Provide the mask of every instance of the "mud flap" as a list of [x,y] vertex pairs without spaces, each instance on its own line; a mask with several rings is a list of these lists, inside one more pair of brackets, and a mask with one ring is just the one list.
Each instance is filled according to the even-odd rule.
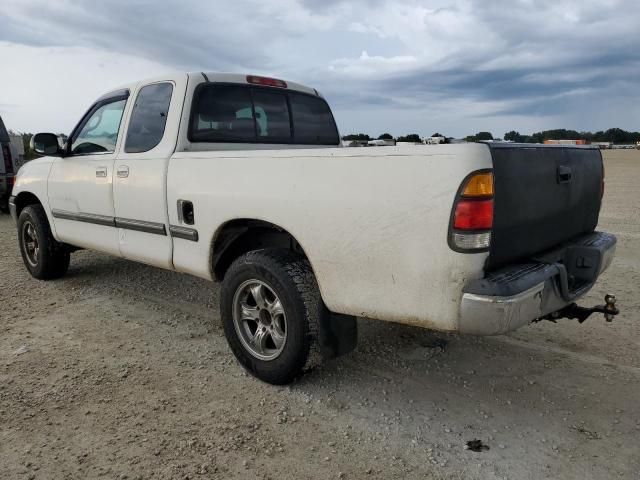
[[330,313],[327,315],[323,315],[320,327],[318,342],[320,347],[320,353],[324,359],[329,359],[341,356],[354,350],[357,345],[357,322],[356,317],[348,315]]

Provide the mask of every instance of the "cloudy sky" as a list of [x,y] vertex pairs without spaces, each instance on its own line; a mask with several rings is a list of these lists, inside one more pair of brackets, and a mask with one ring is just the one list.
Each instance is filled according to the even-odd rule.
[[231,1],[149,0],[0,0],[0,113],[8,127],[21,131],[69,132],[92,100],[120,84],[175,70],[246,72],[271,75],[308,84],[323,92],[331,104],[342,133],[363,132],[376,135],[386,131],[396,135],[414,132],[427,136],[436,131],[457,137],[488,129],[498,136],[513,128],[523,133],[552,128],[595,130],[617,127],[640,131],[640,2],[636,0],[389,0],[235,0]]

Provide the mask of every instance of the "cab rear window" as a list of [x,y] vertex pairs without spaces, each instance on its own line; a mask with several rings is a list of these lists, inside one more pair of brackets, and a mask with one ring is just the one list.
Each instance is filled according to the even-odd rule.
[[192,104],[189,131],[189,141],[194,142],[276,143],[282,144],[337,145],[339,141],[336,125],[328,105],[322,98],[291,91],[260,87],[252,87],[239,85],[202,84],[196,90]]

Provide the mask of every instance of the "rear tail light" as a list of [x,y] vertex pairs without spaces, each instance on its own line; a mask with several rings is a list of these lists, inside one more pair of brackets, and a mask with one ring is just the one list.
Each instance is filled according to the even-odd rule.
[[474,198],[481,197],[493,197],[494,191],[493,178],[493,174],[490,172],[485,172],[472,175],[467,181],[462,192],[462,196]]
[[11,152],[9,145],[4,144],[6,145],[2,145],[2,152],[4,160],[5,170],[6,173],[13,173],[13,166]]
[[15,178],[14,176],[11,176],[7,177],[7,184],[8,194],[11,195],[13,186],[14,186],[15,182]]
[[285,81],[273,78],[257,76],[253,75],[248,75],[246,78],[247,83],[267,86],[283,88],[287,88],[287,84]]
[[493,224],[494,200],[494,184],[492,171],[481,171],[470,175],[462,184],[454,205],[449,235],[449,244],[455,250],[469,252],[485,250],[489,248],[491,239],[491,231]]
[[492,228],[493,220],[493,200],[479,200],[462,198],[456,205],[454,216],[454,223],[453,228],[457,230],[486,230]]
[[489,247],[491,238],[491,232],[486,232],[482,233],[453,233],[453,244],[460,250],[471,251],[484,250]]

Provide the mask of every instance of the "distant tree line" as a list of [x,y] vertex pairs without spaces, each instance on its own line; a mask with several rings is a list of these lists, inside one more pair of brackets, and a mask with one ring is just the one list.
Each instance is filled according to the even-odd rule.
[[[530,135],[524,135],[514,130],[508,132],[504,134],[504,140],[520,143],[542,143],[546,140],[585,140],[591,142],[609,142],[617,144],[633,144],[640,141],[640,132],[634,132],[628,131],[618,128],[612,128],[605,131],[590,132],[586,131],[580,132],[574,130],[562,129],[547,130],[534,133]],[[466,141],[473,142],[490,140],[494,140],[492,133],[487,131],[482,131],[464,138]],[[358,141],[368,141],[374,139],[367,134],[360,133],[342,136],[343,140]],[[396,137],[395,140],[401,142],[420,142],[424,139],[418,134],[410,134]],[[395,139],[390,133],[384,133],[376,138],[381,139]],[[449,138],[439,133],[434,133],[431,137],[442,137]]]
[[493,135],[489,132],[483,131],[484,132],[479,132],[476,134],[465,137],[465,140],[469,142],[477,142],[481,141],[492,140],[494,139]]
[[[367,134],[361,133],[356,134],[351,134],[343,136],[341,140],[350,141],[367,141],[375,139]],[[422,142],[423,140],[419,134],[413,133],[410,134],[399,136],[394,139],[398,142]],[[384,140],[393,140],[394,138],[391,134],[387,133],[383,133],[377,137],[377,139]],[[438,133],[434,133],[431,137],[441,137],[448,138]]]
[[579,132],[574,130],[560,129],[548,130],[534,133],[530,135],[522,135],[516,131],[506,132],[503,139],[521,143],[542,143],[546,140],[556,139],[559,140],[585,140],[591,142],[609,142],[619,144],[632,144],[640,141],[640,132],[631,132],[623,130],[619,128],[612,128],[605,131],[589,132]]

